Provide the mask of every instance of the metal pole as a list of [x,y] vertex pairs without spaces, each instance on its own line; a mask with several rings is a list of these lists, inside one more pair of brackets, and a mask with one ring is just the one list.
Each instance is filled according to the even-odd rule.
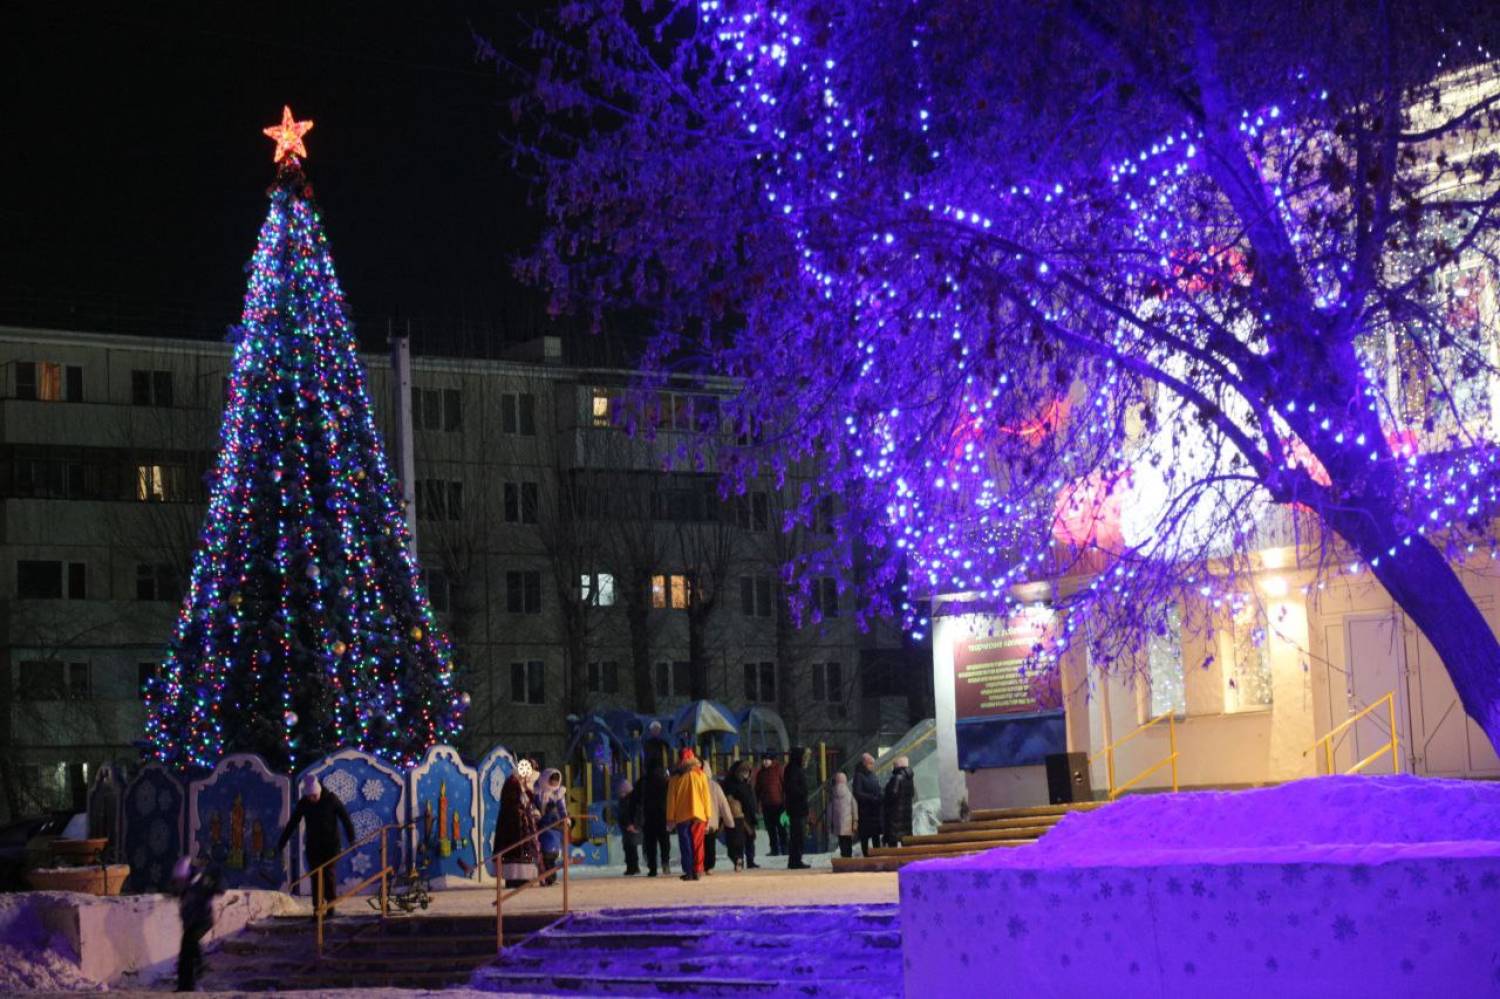
[[1393,773],[1401,773],[1398,751],[1398,734],[1396,726],[1396,719],[1394,705],[1394,691],[1387,695],[1391,738],[1391,750]]
[[1171,757],[1172,788],[1174,793],[1179,790],[1177,762],[1177,751],[1175,737],[1175,717],[1169,714],[1169,746]]
[[571,844],[571,838],[568,834],[567,824],[565,823],[563,828],[564,838],[563,861],[563,911],[566,915],[569,911],[569,879]]
[[389,872],[388,855],[388,828],[382,828],[381,833],[381,870],[380,907],[382,921],[388,916],[388,876]]
[[495,867],[496,898],[495,902],[496,912],[496,939],[497,953],[503,952],[503,879],[501,875],[503,857],[497,855],[494,862]]
[[415,476],[409,341],[409,322],[406,334],[393,335],[388,322],[388,335],[391,354],[392,376],[392,400],[394,421],[395,467],[405,508],[405,517],[411,541],[412,555],[416,555],[417,517],[415,497]]
[[321,885],[322,876],[320,868],[314,870],[313,881],[313,893],[315,912],[316,934],[316,951],[319,958],[323,956],[324,935],[323,928],[323,922],[324,912],[321,899],[322,890]]

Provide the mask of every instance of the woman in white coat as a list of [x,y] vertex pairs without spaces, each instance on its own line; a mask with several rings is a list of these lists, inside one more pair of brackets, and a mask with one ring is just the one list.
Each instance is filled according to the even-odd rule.
[[704,761],[703,770],[708,780],[710,791],[710,816],[706,831],[704,867],[705,873],[709,872],[715,867],[717,834],[722,829],[727,833],[735,827],[730,805],[719,781],[715,779],[708,763]]
[[845,773],[835,773],[833,789],[828,806],[828,819],[830,834],[837,836],[841,858],[848,858],[852,856],[853,837],[855,830],[855,801]]

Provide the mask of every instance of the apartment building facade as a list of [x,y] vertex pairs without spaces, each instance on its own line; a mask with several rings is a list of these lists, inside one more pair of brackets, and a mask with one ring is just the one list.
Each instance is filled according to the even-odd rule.
[[[760,703],[782,711],[795,738],[848,752],[909,721],[905,669],[922,654],[904,646],[896,628],[862,633],[853,624],[851,599],[832,578],[813,584],[820,621],[797,629],[785,614],[777,571],[795,544],[813,543],[826,522],[780,531],[795,480],[779,490],[767,483],[723,500],[712,466],[663,470],[716,402],[702,386],[659,392],[652,407],[655,435],[629,437],[617,425],[629,371],[570,368],[540,355],[532,362],[417,357],[409,369],[417,545],[434,603],[456,643],[462,683],[473,699],[463,749],[477,753],[497,743],[561,763],[567,744],[568,717],[621,708],[666,714],[703,695],[737,708]],[[224,400],[231,350],[223,343],[0,327],[0,664],[4,671],[0,735],[0,811],[12,815],[73,804],[96,765],[137,759],[144,712],[142,684],[162,662],[201,523]],[[395,437],[394,378],[386,356],[366,356],[370,394],[389,448]]]

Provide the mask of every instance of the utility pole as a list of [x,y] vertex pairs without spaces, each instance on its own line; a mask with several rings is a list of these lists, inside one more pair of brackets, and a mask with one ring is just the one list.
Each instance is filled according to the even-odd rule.
[[395,418],[395,468],[400,486],[413,556],[417,554],[417,523],[415,493],[415,476],[409,343],[410,325],[408,320],[406,334],[395,335],[388,319],[388,339],[391,355],[393,395],[393,411]]

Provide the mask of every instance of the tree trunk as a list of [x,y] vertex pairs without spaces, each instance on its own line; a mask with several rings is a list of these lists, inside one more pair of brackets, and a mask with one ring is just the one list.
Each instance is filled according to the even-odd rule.
[[1422,535],[1401,531],[1391,510],[1376,507],[1324,514],[1340,535],[1356,549],[1397,604],[1431,643],[1447,670],[1467,714],[1477,722],[1494,747],[1500,753],[1500,643],[1448,559]]
[[782,598],[777,600],[776,637],[776,660],[775,664],[778,710],[786,727],[790,741],[795,745],[801,742],[799,694],[796,685],[798,650],[790,614]]
[[712,608],[701,609],[695,608],[689,609],[688,620],[688,649],[690,668],[690,695],[693,700],[706,700],[709,696],[709,668],[707,648],[707,618]]
[[624,611],[629,632],[634,690],[637,712],[648,715],[656,715],[657,707],[651,656],[651,639],[649,618],[650,608],[650,581],[648,576],[630,580],[630,592],[625,602]]
[[587,713],[589,697],[588,686],[588,657],[584,632],[583,608],[575,607],[563,609],[568,677],[568,686],[566,702],[568,712],[583,718]]

